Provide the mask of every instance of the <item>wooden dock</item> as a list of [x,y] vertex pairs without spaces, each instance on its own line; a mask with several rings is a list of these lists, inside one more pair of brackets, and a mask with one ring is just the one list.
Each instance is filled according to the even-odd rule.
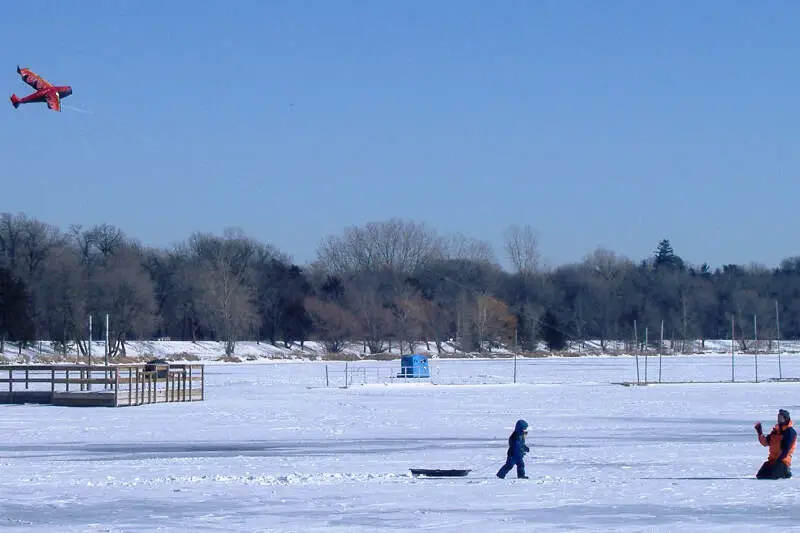
[[32,365],[0,365],[0,404],[13,404],[36,403],[69,406],[100,406],[113,407],[132,406],[156,403],[204,401],[204,366],[200,364],[149,364],[86,365],[82,364]]

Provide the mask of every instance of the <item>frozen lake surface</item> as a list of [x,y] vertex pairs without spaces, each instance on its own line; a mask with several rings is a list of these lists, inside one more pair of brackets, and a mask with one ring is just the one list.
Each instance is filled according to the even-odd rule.
[[[755,372],[753,356],[737,356],[733,384],[730,355],[663,358],[663,381],[691,380],[698,383],[624,387],[613,383],[637,380],[633,357],[550,358],[518,361],[515,385],[511,360],[430,360],[435,383],[385,384],[379,381],[399,368],[399,362],[358,362],[355,384],[344,389],[344,364],[327,363],[330,387],[325,387],[325,362],[210,365],[206,366],[206,401],[121,408],[73,408],[35,405],[0,405],[0,526],[4,531],[47,532],[355,532],[433,530],[457,533],[523,531],[772,531],[800,524],[798,480],[760,481],[752,477],[768,453],[756,440],[753,423],[760,419],[768,432],[780,407],[799,417],[800,383],[762,381],[779,376],[776,356],[759,357],[759,383],[752,383]],[[529,421],[528,480],[497,479],[494,474],[505,459],[507,437],[518,417]],[[409,468],[472,469],[468,477],[429,479],[411,477]],[[800,355],[784,355],[781,364],[782,377],[800,377]],[[648,359],[648,380],[658,380],[658,358]]]

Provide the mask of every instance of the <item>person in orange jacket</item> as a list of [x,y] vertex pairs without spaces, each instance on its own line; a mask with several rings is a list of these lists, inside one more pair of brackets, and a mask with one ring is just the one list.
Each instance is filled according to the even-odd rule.
[[784,409],[779,409],[777,419],[777,423],[766,437],[762,432],[761,422],[756,422],[755,427],[760,444],[765,447],[769,447],[769,451],[767,461],[763,463],[755,477],[759,479],[778,479],[791,477],[791,461],[796,444],[797,434],[792,422],[788,411]]

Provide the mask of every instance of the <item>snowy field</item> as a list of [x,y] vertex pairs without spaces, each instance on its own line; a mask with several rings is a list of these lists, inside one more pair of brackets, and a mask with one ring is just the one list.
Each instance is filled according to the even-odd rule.
[[[752,479],[767,453],[757,442],[752,423],[761,419],[768,431],[782,406],[800,418],[800,383],[744,382],[754,378],[753,356],[736,357],[736,383],[700,383],[730,380],[730,356],[710,355],[663,359],[662,378],[666,381],[691,380],[698,383],[623,387],[613,382],[637,380],[633,357],[548,358],[519,361],[514,385],[512,360],[432,360],[434,383],[384,384],[378,378],[399,369],[399,362],[361,363],[365,383],[343,388],[343,363],[299,362],[207,365],[206,401],[121,408],[74,408],[29,405],[0,407],[0,529],[32,533],[117,532],[357,532],[431,530],[456,533],[522,531],[774,531],[800,524],[799,479],[766,481]],[[507,436],[520,416],[530,422],[528,480],[497,479],[494,474],[505,458]],[[473,470],[466,478],[423,479],[410,476],[409,468],[463,468]],[[776,356],[759,357],[759,379],[778,377]],[[800,355],[784,355],[782,376],[800,378]],[[658,379],[658,357],[648,360],[648,380]],[[325,387],[325,364],[331,387]]]
[[[238,341],[232,358],[225,355],[225,343],[218,341],[195,341],[162,340],[140,341],[126,341],[126,356],[146,360],[152,358],[164,358],[172,360],[195,360],[212,362],[226,360],[242,362],[260,362],[264,360],[318,360],[331,358],[324,344],[316,341],[295,342],[286,347],[282,343],[272,344],[266,342]],[[74,343],[69,345],[66,356],[56,352],[54,344],[47,341],[39,341],[22,347],[7,341],[0,356],[0,361],[9,363],[83,361],[86,357],[79,354]],[[600,341],[570,342],[564,353],[575,355],[607,355],[632,353],[622,342],[608,341],[605,353],[600,347]],[[800,354],[800,340],[784,340],[779,343],[766,341],[748,341],[748,353],[771,353]],[[706,340],[703,345],[697,341],[688,346],[684,354],[731,354],[731,340]],[[389,355],[398,358],[411,351],[437,358],[439,354],[434,343],[419,342],[415,345],[413,350],[402,350],[397,343],[385,346],[380,358],[385,360]],[[369,353],[362,342],[348,342],[336,357],[355,359],[379,359]],[[444,342],[441,347],[443,356],[450,356],[479,358],[486,357],[485,353],[464,353],[451,342]],[[92,344],[93,361],[102,361],[105,347],[103,341],[95,340]],[[510,357],[514,354],[508,347],[492,348],[491,357]],[[662,353],[671,354],[679,353],[677,344],[674,352],[666,341]],[[541,342],[538,348],[539,355],[550,355],[545,345]],[[656,347],[651,345],[648,349],[650,355],[659,353]],[[741,356],[742,348],[736,344],[736,353]]]

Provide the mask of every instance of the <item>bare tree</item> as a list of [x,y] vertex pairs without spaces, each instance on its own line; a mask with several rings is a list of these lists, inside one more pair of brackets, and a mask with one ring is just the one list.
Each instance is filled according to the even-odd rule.
[[142,255],[134,248],[117,248],[105,263],[92,282],[96,292],[95,307],[100,313],[109,313],[110,338],[109,357],[117,354],[126,355],[125,342],[128,337],[143,337],[152,333],[156,320],[156,304],[152,279],[144,268]]
[[400,351],[404,353],[404,348],[407,347],[409,353],[414,351],[416,344],[423,337],[423,325],[426,319],[425,314],[426,303],[421,297],[418,292],[411,287],[407,287],[395,298],[394,305],[394,330],[400,345]]
[[317,336],[324,344],[327,350],[332,353],[339,353],[344,347],[345,343],[358,329],[357,320],[350,312],[334,302],[325,301],[312,297],[307,297],[304,302],[305,307],[311,317]]
[[[754,288],[736,288],[731,295],[730,304],[734,317],[735,336],[741,351],[758,350],[759,346],[754,341],[757,335],[755,329],[760,322],[763,327],[768,324],[774,310],[772,301]],[[762,341],[764,336],[762,332]]]
[[367,348],[371,354],[383,353],[386,349],[386,341],[397,333],[393,330],[395,325],[391,310],[384,302],[381,296],[375,290],[361,290],[353,299],[351,303],[354,315],[358,318],[359,331],[363,336]]
[[[706,332],[714,328],[714,321],[719,311],[720,301],[713,282],[707,276],[698,276],[691,279],[688,285],[682,293],[683,312],[686,333],[684,337],[686,341],[700,338],[700,348],[705,349]],[[775,322],[771,320],[776,337]]]
[[14,216],[4,212],[0,217],[0,258],[4,257],[6,261],[0,260],[0,264],[4,263],[8,265],[13,273],[21,278],[26,284],[31,282],[40,274],[43,264],[47,259],[48,252],[64,241],[55,227],[23,215]]
[[468,237],[459,232],[452,235],[446,238],[442,239],[442,252],[445,259],[465,260],[480,263],[492,263],[497,262],[491,244],[485,241]]
[[13,216],[6,213],[0,216],[0,265],[6,264],[14,276],[24,283],[29,295],[27,314],[34,321],[35,329],[34,335],[44,333],[43,311],[39,304],[39,295],[42,290],[42,282],[47,262],[52,259],[52,253],[55,248],[64,244],[64,238],[55,227],[23,215]]
[[161,319],[165,330],[170,335],[196,342],[203,322],[201,318],[200,299],[204,288],[200,284],[204,274],[203,267],[198,259],[192,256],[192,252],[186,244],[180,244],[168,251],[164,260],[165,279],[162,281],[164,288]]
[[[439,354],[443,353],[443,343],[448,339],[449,328],[452,321],[452,313],[443,305],[439,302],[430,300],[424,300],[420,301],[422,317],[421,328],[427,346],[429,340],[433,340]],[[426,348],[430,349],[429,344]]]
[[384,222],[371,222],[362,227],[348,227],[342,236],[332,236],[324,239],[317,252],[317,260],[328,273],[339,275],[362,271],[377,271],[388,269],[400,273],[410,273],[423,266],[433,259],[441,256],[441,242],[433,230],[422,224],[395,219]]
[[115,226],[107,224],[100,224],[92,227],[84,233],[85,240],[92,246],[105,258],[113,254],[129,242],[123,231]]
[[247,238],[239,230],[226,230],[223,238],[202,234],[196,234],[191,237],[189,245],[196,259],[202,266],[201,274],[196,281],[202,289],[200,304],[218,336],[224,340],[226,356],[234,353],[236,341],[256,323],[256,309],[253,301],[254,291],[250,283],[249,268],[257,247],[255,242]]
[[225,341],[225,354],[230,355],[234,354],[236,341],[252,327],[256,321],[256,312],[252,300],[252,289],[234,275],[222,258],[201,278],[205,288],[201,300],[201,304],[216,332]]
[[507,344],[512,340],[516,326],[516,319],[510,311],[507,305],[498,299],[488,295],[479,295],[476,299],[476,309],[474,323],[478,338],[478,344],[480,351],[486,346],[490,352],[493,345]]
[[52,251],[52,258],[47,263],[42,282],[41,290],[38,295],[39,305],[44,314],[43,318],[53,341],[58,349],[64,352],[72,342],[76,343],[80,352],[86,354],[87,325],[89,290],[85,266],[74,248],[67,246],[60,246]]
[[17,217],[9,213],[2,213],[0,216],[0,260],[14,275],[18,274],[18,264],[22,242],[24,235],[24,223],[28,220],[26,216],[21,214]]
[[538,236],[535,230],[529,225],[521,226],[514,224],[507,228],[505,232],[505,247],[508,257],[516,271],[525,276],[531,276],[539,271],[541,258],[538,242]]
[[622,288],[625,281],[625,274],[628,270],[633,268],[633,263],[629,260],[601,247],[596,249],[585,257],[582,265],[585,273],[586,295],[591,307],[590,315],[593,316],[596,329],[600,334],[601,349],[605,350],[608,340],[616,336],[615,329],[618,325],[622,309]]
[[70,226],[68,235],[71,242],[76,248],[82,261],[88,268],[88,274],[91,279],[96,270],[112,255],[118,250],[126,246],[135,244],[132,240],[128,240],[120,229],[112,225],[107,224],[95,225],[85,230],[82,225],[75,224]]
[[476,349],[480,351],[480,335],[473,335],[474,313],[475,313],[474,294],[468,291],[464,288],[460,287],[457,294],[454,307],[456,335],[456,340],[462,350],[466,352],[472,351]]

